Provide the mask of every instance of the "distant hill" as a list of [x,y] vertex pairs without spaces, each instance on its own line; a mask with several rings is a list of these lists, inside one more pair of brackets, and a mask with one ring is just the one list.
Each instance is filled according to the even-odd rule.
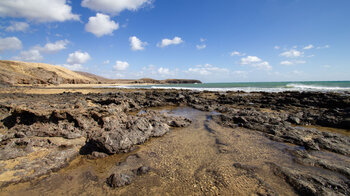
[[167,84],[190,84],[199,83],[203,83],[199,80],[187,79],[165,79],[167,80],[163,80],[160,82]]
[[46,84],[52,84],[56,85],[61,84],[121,84],[144,83],[158,84],[162,84],[195,83],[201,83],[201,81],[197,80],[178,79],[156,80],[149,78],[144,78],[136,80],[130,79],[109,79],[89,73],[85,72],[77,71],[72,71],[66,68],[59,66],[41,63],[29,63],[25,62],[15,61],[0,60],[0,83],[2,86],[6,85],[29,84],[27,85]]
[[95,80],[100,84],[109,84],[120,83],[124,84],[133,83],[137,83],[134,81],[138,81],[139,80],[127,79],[110,79],[106,78],[93,74],[86,72],[78,71],[74,71],[79,74]]

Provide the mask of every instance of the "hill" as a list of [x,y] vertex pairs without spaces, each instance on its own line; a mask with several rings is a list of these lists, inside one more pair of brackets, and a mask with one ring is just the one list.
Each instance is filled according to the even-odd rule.
[[198,80],[176,79],[158,80],[148,78],[144,78],[136,80],[132,79],[108,79],[100,76],[85,72],[77,71],[72,71],[66,68],[59,66],[41,63],[31,63],[16,61],[0,60],[0,86],[13,85],[24,85],[22,84],[30,85],[45,84],[43,85],[51,84],[55,85],[64,84],[133,84],[137,83],[142,84],[146,83],[157,84],[167,84],[190,83],[202,83]]
[[0,60],[0,83],[7,84],[42,84],[85,84],[98,83],[95,79],[87,77],[82,75],[60,66],[51,65],[47,64],[39,63],[30,63],[15,61]]

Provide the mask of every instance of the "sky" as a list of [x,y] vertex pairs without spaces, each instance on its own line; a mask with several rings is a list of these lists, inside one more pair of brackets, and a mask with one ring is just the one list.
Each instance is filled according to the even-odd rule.
[[0,0],[0,59],[47,63],[66,67],[70,69],[88,72],[109,78],[126,78],[130,79],[147,78],[161,79],[172,78],[198,79],[204,82],[255,82],[278,81],[337,81],[350,80],[350,0],[344,0]]

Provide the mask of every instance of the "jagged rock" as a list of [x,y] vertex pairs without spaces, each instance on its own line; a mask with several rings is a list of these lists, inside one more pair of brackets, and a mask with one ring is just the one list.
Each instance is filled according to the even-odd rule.
[[[22,163],[20,167],[27,168],[44,167],[35,171],[30,177],[39,176],[52,169],[62,168],[70,159],[78,154],[79,150],[92,157],[103,157],[109,154],[133,150],[135,144],[140,144],[146,141],[151,137],[158,137],[168,133],[171,127],[181,127],[188,126],[191,121],[185,117],[173,116],[145,109],[154,106],[172,106],[185,105],[205,111],[215,110],[223,113],[210,116],[214,121],[222,125],[234,128],[240,126],[261,132],[268,137],[276,141],[292,143],[303,147],[309,151],[326,150],[345,155],[350,155],[350,137],[338,134],[321,132],[315,129],[295,127],[291,124],[309,125],[324,125],[337,128],[349,129],[349,113],[350,103],[349,94],[306,92],[265,93],[253,93],[231,92],[219,93],[169,90],[140,90],[103,94],[65,93],[54,95],[0,94],[0,154],[2,161],[24,157],[39,149],[50,152],[47,157],[39,157],[46,161],[44,165],[38,161]],[[319,167],[337,168],[330,164],[317,161]],[[337,172],[347,173],[345,169],[338,167]],[[131,169],[137,169],[144,164],[138,164]],[[125,174],[132,176],[131,170],[126,170]],[[16,183],[22,179],[12,179]],[[142,109],[143,113],[135,114]],[[29,178],[18,174],[18,178],[24,177]],[[87,149],[81,150],[82,145]]]
[[[220,124],[234,128],[238,125],[243,127],[262,132],[266,134],[272,139],[278,141],[282,141],[291,143],[303,146],[307,149],[314,150],[326,149],[335,152],[346,155],[350,155],[350,138],[342,136],[336,133],[325,133],[318,130],[310,128],[294,127],[287,123],[283,123],[287,119],[286,116],[275,112],[272,113],[261,112],[254,110],[241,109],[243,110],[232,110],[225,114],[216,115],[212,116],[214,121]],[[290,116],[288,120],[292,120]],[[297,123],[296,119],[293,120]]]
[[332,176],[325,175],[309,172],[302,171],[288,168],[279,166],[271,162],[270,165],[273,169],[275,174],[276,175],[281,177],[295,189],[295,191],[301,195],[342,195],[350,195],[350,190],[349,185],[350,181],[348,179],[340,177],[339,178]]
[[[103,152],[110,154],[121,152],[125,152],[129,151],[134,145],[143,143],[151,137],[158,137],[163,135],[170,130],[170,126],[177,127],[181,127],[188,126],[191,121],[185,118],[162,115],[158,113],[151,111],[145,111],[145,112],[136,117],[130,118],[126,123],[125,127],[121,129],[114,129],[107,131],[100,131],[93,134],[89,137],[89,143],[93,145]],[[116,121],[115,122],[117,124],[121,124]]]
[[115,173],[116,174],[111,174],[111,176],[106,180],[108,181],[106,181],[109,186],[113,188],[121,187],[127,185],[129,185],[131,183],[131,179],[130,176],[129,176],[125,174],[121,174]]

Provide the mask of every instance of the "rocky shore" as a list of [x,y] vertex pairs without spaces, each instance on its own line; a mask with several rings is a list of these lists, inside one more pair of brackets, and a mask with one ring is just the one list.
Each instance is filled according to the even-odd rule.
[[[24,94],[0,94],[0,187],[5,187],[11,184],[28,181],[57,171],[65,167],[78,155],[83,155],[90,159],[100,159],[115,154],[128,152],[134,150],[136,145],[142,144],[153,137],[159,137],[169,132],[172,128],[189,126],[193,119],[188,118],[157,111],[154,107],[169,106],[187,106],[201,111],[210,112],[206,119],[221,126],[229,128],[233,133],[237,129],[242,128],[256,132],[275,142],[293,145],[298,147],[285,151],[293,157],[294,163],[303,167],[294,168],[268,161],[266,163],[275,176],[288,184],[299,195],[350,195],[350,136],[350,94],[305,92],[263,93],[223,92],[206,92],[167,90],[134,90],[103,94],[94,94],[68,93],[46,95]],[[142,164],[138,161],[140,157],[130,157],[130,158],[116,167],[105,181],[107,185],[114,188],[121,187],[132,183],[133,179],[152,170],[147,164]],[[235,169],[244,171],[248,175],[255,175],[255,168],[239,163],[232,163]],[[316,127],[329,127],[343,130],[345,134],[322,131]],[[216,139],[221,151],[230,151],[225,140]],[[276,191],[270,190],[264,186],[266,191],[260,195],[278,195]],[[330,153],[334,158],[334,162],[323,157],[322,152]],[[312,172],[316,170],[322,170],[322,172]]]

